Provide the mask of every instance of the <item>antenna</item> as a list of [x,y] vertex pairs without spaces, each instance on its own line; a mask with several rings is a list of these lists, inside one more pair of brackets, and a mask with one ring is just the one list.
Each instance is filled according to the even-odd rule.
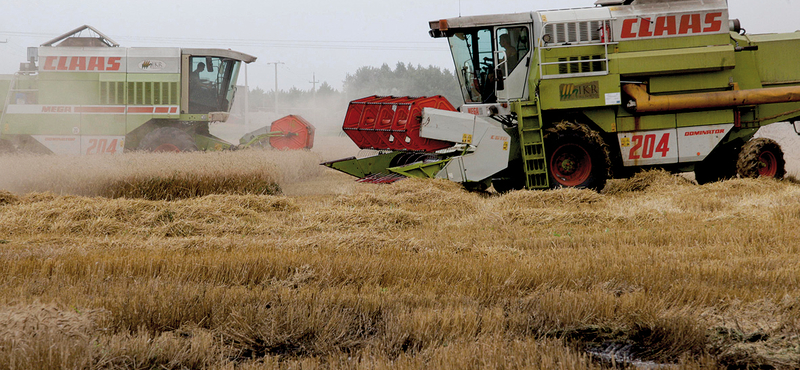
[[461,17],[461,0],[458,1],[459,7],[459,17]]

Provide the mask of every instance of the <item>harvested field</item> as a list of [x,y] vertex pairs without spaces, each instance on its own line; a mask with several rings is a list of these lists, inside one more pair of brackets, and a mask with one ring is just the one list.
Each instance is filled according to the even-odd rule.
[[[734,180],[702,186],[662,172],[646,172],[630,180],[615,180],[601,193],[570,189],[543,192],[519,191],[502,195],[470,193],[447,181],[406,180],[387,186],[356,184],[348,177],[321,169],[304,153],[234,153],[168,157],[125,156],[78,169],[63,161],[43,173],[81,172],[84,185],[43,175],[26,182],[2,180],[0,199],[0,369],[102,368],[383,369],[600,369],[635,360],[643,366],[670,364],[677,368],[800,368],[800,191],[794,181]],[[133,173],[153,173],[144,162],[192,176],[178,161],[208,161],[221,164],[207,171],[224,175],[233,167],[251,175],[260,167],[283,192],[230,191],[228,182],[200,196],[164,198],[122,194],[115,198],[101,197],[105,185]],[[94,177],[94,168],[117,169],[130,169]],[[20,168],[39,168],[32,160]]]

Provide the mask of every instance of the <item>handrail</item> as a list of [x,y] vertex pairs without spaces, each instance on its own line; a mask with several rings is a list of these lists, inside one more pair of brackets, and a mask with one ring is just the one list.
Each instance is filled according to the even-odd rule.
[[[615,45],[619,43],[610,41],[613,34],[611,30],[612,19],[606,19],[604,20],[591,20],[594,22],[600,22],[602,31],[601,42],[586,42],[571,44],[571,43],[548,46],[544,45],[540,36],[538,40],[538,53],[539,75],[541,79],[550,79],[602,75],[606,75],[610,74],[608,45]],[[605,58],[586,60],[571,60],[555,62],[543,62],[543,53],[542,49],[571,48],[595,46],[600,46],[601,44],[604,48]],[[585,72],[557,74],[545,74],[543,66],[552,65],[569,65],[583,63],[590,63],[593,62],[605,62],[605,71]],[[540,34],[544,36],[547,25],[554,24],[573,23],[575,22],[555,22],[549,23],[545,22],[542,26]]]

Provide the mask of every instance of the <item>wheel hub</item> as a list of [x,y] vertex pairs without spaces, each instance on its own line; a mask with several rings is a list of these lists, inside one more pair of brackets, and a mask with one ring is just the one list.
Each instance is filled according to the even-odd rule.
[[179,152],[181,151],[178,147],[173,144],[167,143],[160,145],[153,150],[155,152]]
[[590,155],[582,146],[574,144],[566,144],[557,148],[551,157],[550,168],[552,175],[560,185],[569,187],[578,186],[582,184],[589,179],[592,169],[592,164]]
[[777,173],[777,160],[775,156],[772,152],[766,151],[759,155],[759,167],[758,171],[760,177],[775,177]]

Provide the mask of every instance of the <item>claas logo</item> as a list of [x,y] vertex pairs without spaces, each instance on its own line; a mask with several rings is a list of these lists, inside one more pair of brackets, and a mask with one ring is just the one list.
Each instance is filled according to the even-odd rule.
[[620,35],[621,39],[657,37],[698,34],[705,33],[715,33],[723,31],[723,12],[714,12],[716,13],[699,14],[667,15],[661,16],[629,18],[623,21]]
[[65,56],[47,56],[42,68],[45,71],[120,71],[121,67],[121,57],[97,57],[75,56],[71,57]]

